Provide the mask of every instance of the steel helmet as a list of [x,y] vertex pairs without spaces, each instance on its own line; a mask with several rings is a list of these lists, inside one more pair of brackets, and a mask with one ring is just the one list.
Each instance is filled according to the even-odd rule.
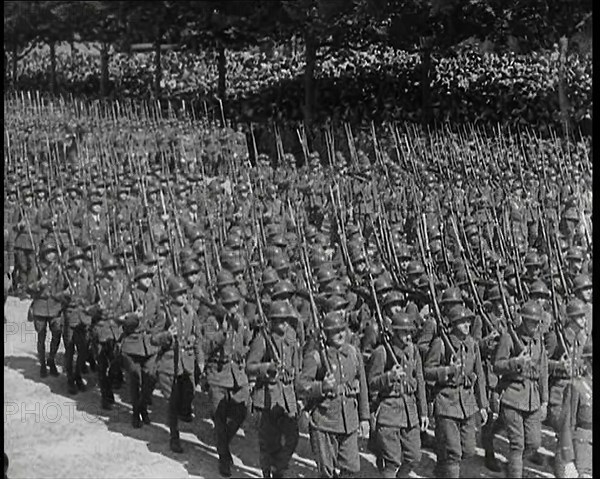
[[268,316],[269,320],[285,319],[289,319],[296,318],[292,310],[291,306],[287,301],[283,300],[278,300],[272,302],[269,309]]
[[344,296],[347,292],[347,288],[345,284],[340,280],[336,279],[326,284],[323,292],[327,294],[334,295]]
[[334,311],[327,313],[323,322],[323,330],[329,333],[340,331],[346,329],[347,325],[345,314],[343,311]]
[[575,246],[571,246],[573,247],[570,247],[567,253],[566,258],[568,260],[582,261],[584,260],[584,256],[582,251],[580,247]]
[[168,291],[171,296],[176,296],[183,293],[187,292],[188,287],[186,282],[181,278],[175,276],[171,276],[168,280]]
[[488,301],[498,301],[502,299],[502,296],[500,288],[497,284],[488,288],[485,293],[485,300]]
[[318,270],[317,275],[317,280],[319,284],[323,284],[334,280],[337,279],[337,275],[335,271],[330,267],[326,267]]
[[273,299],[280,296],[288,294],[294,294],[296,291],[296,289],[292,283],[288,280],[279,280],[275,285],[273,289],[272,295]]
[[393,290],[384,295],[382,303],[384,307],[396,304],[403,304],[406,300],[405,295],[401,291]]
[[581,290],[587,289],[593,287],[593,284],[588,274],[581,274],[574,278],[573,283],[573,289],[575,292]]
[[185,263],[184,264],[182,270],[182,275],[185,276],[191,276],[191,275],[199,273],[201,270],[199,263],[193,260],[190,260]]
[[392,316],[391,321],[391,329],[396,330],[413,331],[415,328],[413,317],[409,314],[405,312],[398,312]]
[[459,288],[453,287],[445,289],[442,295],[440,302],[442,304],[447,304],[453,303],[462,304],[463,302],[462,294]]
[[154,275],[148,266],[144,264],[139,264],[141,265],[136,266],[134,273],[134,278],[136,281],[139,280],[143,278],[150,278]]
[[543,296],[547,298],[550,297],[550,291],[544,282],[540,280],[536,280],[531,284],[530,289],[530,295],[538,295]]
[[520,310],[520,316],[525,319],[528,319],[537,321],[541,321],[543,311],[541,306],[536,302],[530,300],[523,305]]
[[223,269],[217,273],[216,279],[218,288],[221,288],[226,286],[233,285],[236,283],[235,279],[233,275],[230,271]]
[[468,321],[470,322],[475,316],[471,310],[467,308],[462,305],[457,305],[452,307],[448,313],[449,320],[452,325],[458,322]]
[[348,301],[345,297],[334,295],[327,299],[325,306],[328,311],[336,311],[345,309],[348,305]]
[[226,286],[220,293],[220,297],[221,301],[224,305],[236,303],[240,301],[241,297],[239,292],[237,288],[233,286]]
[[577,317],[586,315],[586,308],[585,303],[577,298],[573,298],[567,305],[566,312],[568,317]]
[[392,283],[390,279],[387,275],[380,275],[375,281],[375,289],[377,294],[384,294],[390,291],[393,287]]
[[280,255],[273,258],[272,257],[271,263],[272,267],[278,272],[289,269],[290,265],[290,264],[288,260],[284,255]]
[[102,262],[102,270],[108,270],[117,269],[119,266],[115,258],[111,255],[104,258]]
[[265,285],[272,285],[278,282],[279,278],[276,271],[272,267],[268,267],[270,268],[265,269],[262,276],[262,284]]
[[85,258],[85,254],[81,248],[77,247],[74,247],[70,250],[69,255],[69,262],[74,261],[78,259],[82,259]]
[[407,270],[407,274],[410,275],[422,275],[425,271],[425,270],[422,264],[418,261],[411,261],[408,265]]
[[525,267],[541,267],[543,263],[538,253],[534,251],[530,251],[526,256],[524,262]]

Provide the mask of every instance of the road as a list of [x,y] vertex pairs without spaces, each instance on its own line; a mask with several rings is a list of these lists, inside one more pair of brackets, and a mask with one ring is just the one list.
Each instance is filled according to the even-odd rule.
[[[9,479],[30,478],[205,478],[219,477],[213,428],[206,396],[198,391],[194,401],[196,420],[191,424],[181,423],[183,454],[172,453],[169,448],[166,402],[159,392],[155,390],[150,413],[153,423],[136,430],[131,427],[127,385],[117,391],[115,408],[108,412],[100,410],[100,395],[94,374],[87,374],[88,391],[72,396],[68,395],[65,375],[40,379],[36,351],[36,332],[26,318],[29,303],[10,296],[5,307],[7,322],[4,328],[4,448],[10,459]],[[232,445],[234,460],[233,477],[262,477],[258,461],[257,418],[250,415]],[[300,441],[289,471],[290,477],[318,477],[306,430],[303,426]],[[425,449],[422,460],[412,477],[434,477],[435,454]],[[373,456],[361,444],[361,477],[378,477]],[[503,474],[492,474],[483,466],[483,451],[478,447],[479,461],[470,469],[463,471],[464,477],[503,477]],[[551,432],[544,429],[542,453],[551,456],[555,441]],[[508,443],[505,437],[497,436],[496,442],[500,460],[505,461]],[[548,469],[542,471],[525,465],[527,477],[554,477]],[[64,350],[62,344],[56,361],[61,372]]]

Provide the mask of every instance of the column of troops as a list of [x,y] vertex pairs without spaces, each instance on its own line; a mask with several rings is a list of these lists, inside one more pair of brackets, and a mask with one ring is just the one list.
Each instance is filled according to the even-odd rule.
[[[320,477],[353,477],[360,470],[359,437],[365,438],[382,477],[407,477],[420,461],[424,446],[436,451],[436,477],[458,477],[479,464],[499,473],[504,469],[495,452],[495,435],[503,431],[508,439],[506,477],[523,477],[524,461],[542,465],[548,456],[540,453],[542,423],[556,432],[555,471],[559,477],[591,477],[592,417],[592,311],[591,250],[580,213],[592,206],[588,175],[573,172],[575,188],[561,195],[560,205],[534,195],[541,185],[534,176],[504,175],[502,190],[491,181],[474,187],[458,173],[449,182],[430,170],[422,171],[423,188],[410,190],[402,171],[379,177],[360,151],[361,162],[350,168],[338,153],[336,168],[324,168],[317,153],[300,169],[288,153],[275,170],[264,154],[233,181],[233,191],[225,191],[223,177],[209,182],[203,175],[166,170],[162,162],[140,176],[120,165],[118,178],[95,166],[90,173],[60,167],[60,179],[44,162],[36,173],[23,161],[5,180],[5,302],[8,294],[33,299],[26,318],[36,326],[40,377],[60,375],[55,358],[62,338],[65,350],[63,369],[71,396],[88,388],[84,377],[90,369],[97,374],[103,410],[114,407],[114,391],[126,383],[132,408],[131,426],[138,429],[151,423],[149,408],[156,387],[167,400],[171,451],[183,453],[178,423],[194,421],[193,400],[198,384],[211,400],[220,474],[229,478],[233,464],[230,443],[251,410],[259,415],[258,446],[263,477],[286,477],[299,439],[299,420],[307,417],[311,444]],[[497,213],[507,211],[510,230],[498,227]],[[476,456],[477,432],[480,427],[485,460]],[[556,172],[549,172],[549,181],[562,187]]]

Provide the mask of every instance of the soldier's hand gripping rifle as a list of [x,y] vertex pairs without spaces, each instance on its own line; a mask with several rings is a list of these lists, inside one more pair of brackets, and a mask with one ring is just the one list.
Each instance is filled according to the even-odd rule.
[[508,304],[505,293],[500,272],[500,264],[497,262],[495,267],[497,284],[500,292],[503,311],[505,316],[506,316],[507,330],[513,342],[513,346],[516,354],[518,355],[525,350],[525,346],[516,331],[514,325],[514,318]]

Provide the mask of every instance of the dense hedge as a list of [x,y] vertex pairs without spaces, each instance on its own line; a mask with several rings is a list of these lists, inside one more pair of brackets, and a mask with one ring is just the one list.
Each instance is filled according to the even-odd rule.
[[[556,53],[528,55],[505,54],[501,55],[464,51],[452,56],[432,59],[431,101],[433,117],[437,121],[527,124],[544,129],[548,126],[559,127],[558,81],[558,61]],[[373,119],[382,120],[419,121],[421,114],[421,63],[418,55],[390,49],[374,49],[359,52],[343,51],[321,61],[316,75],[318,88],[316,120],[332,119],[356,122]],[[259,52],[228,52],[227,71],[227,113],[230,118],[241,121],[262,121],[272,118],[288,121],[301,120],[304,95],[303,64],[301,59],[278,54],[269,57]],[[162,55],[163,74],[162,93],[167,98],[204,99],[213,97],[217,83],[216,55],[210,52],[199,55],[173,51]],[[111,97],[147,97],[151,95],[153,72],[153,54],[141,54],[130,57],[118,53],[110,57],[109,72]],[[570,105],[570,117],[577,126],[592,120],[592,59],[571,55],[567,63],[567,89]],[[99,61],[94,58],[61,54],[58,58],[57,86],[59,91],[92,96],[99,94]],[[49,60],[47,56],[32,55],[21,63],[17,88],[46,90],[49,86]]]

